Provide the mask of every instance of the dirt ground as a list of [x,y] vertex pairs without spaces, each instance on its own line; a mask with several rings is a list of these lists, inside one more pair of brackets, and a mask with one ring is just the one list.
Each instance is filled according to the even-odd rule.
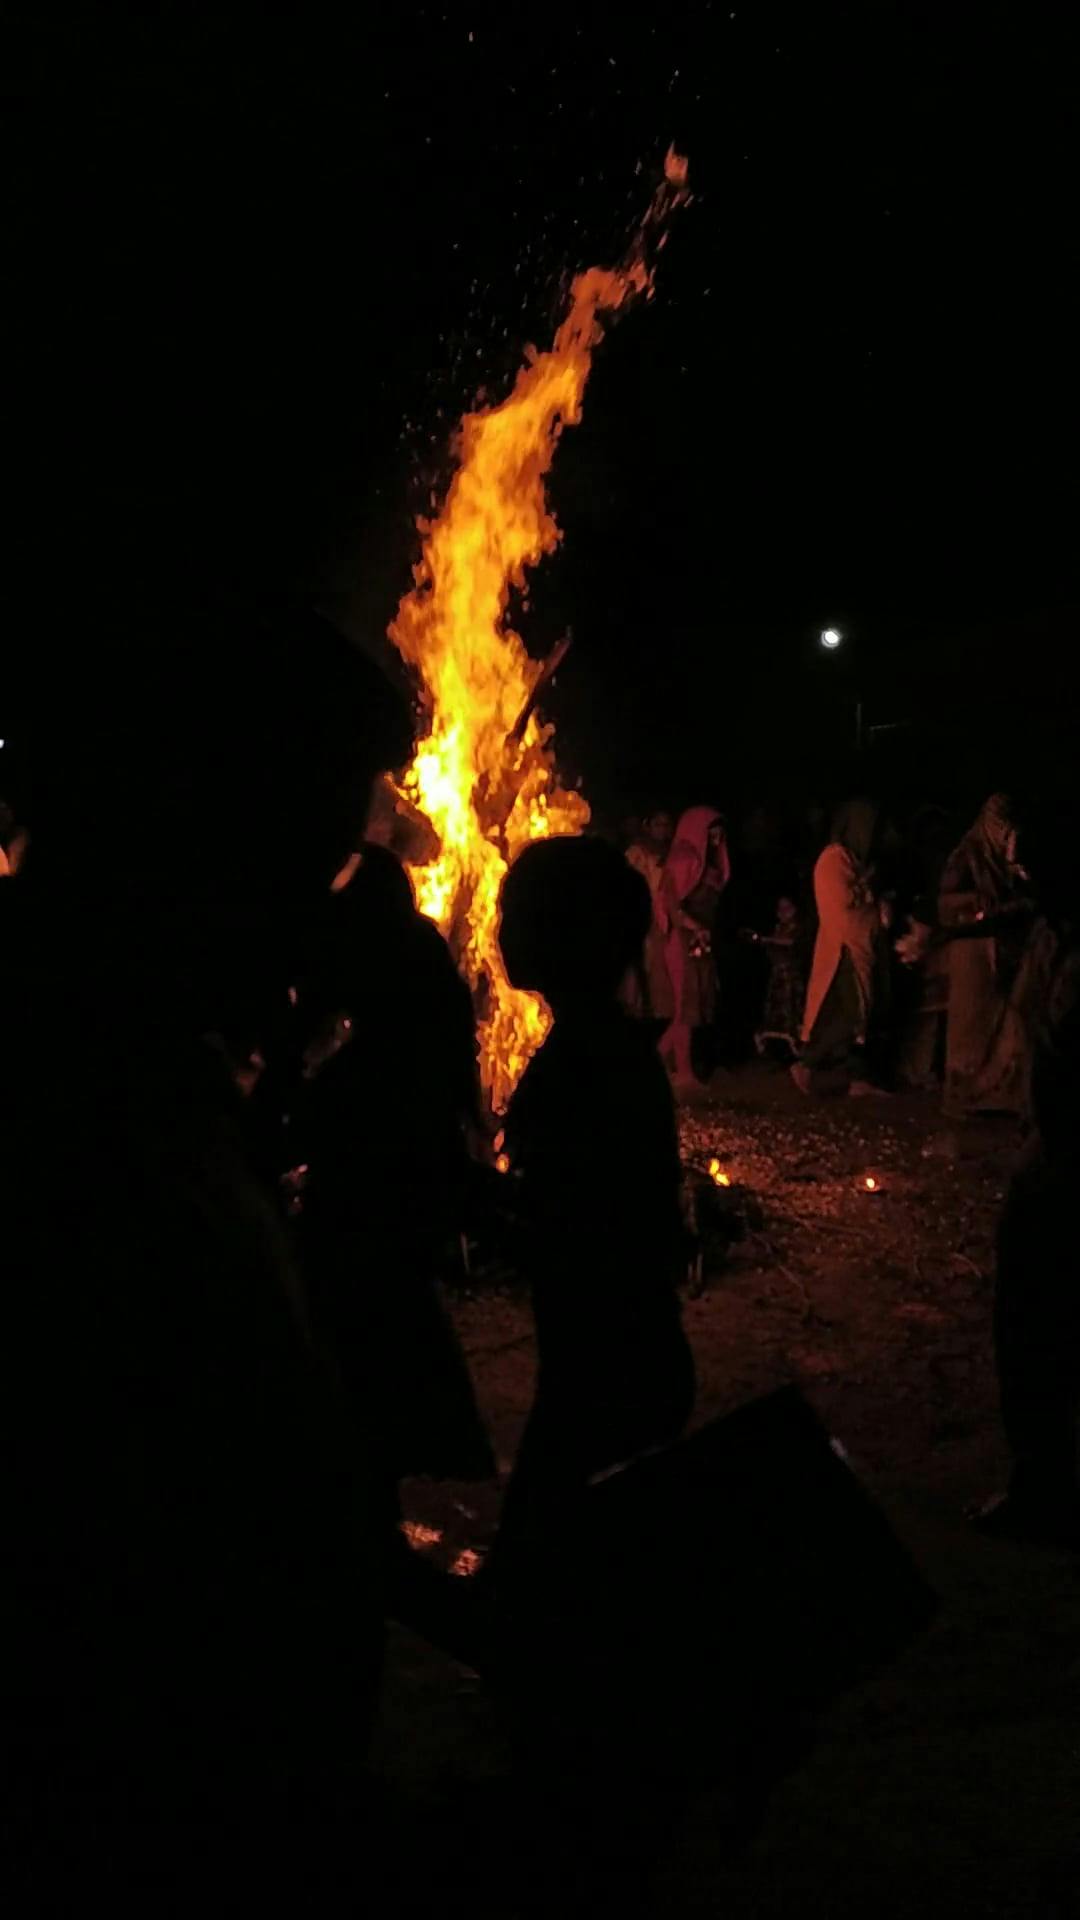
[[[758,1222],[685,1312],[699,1372],[698,1419],[709,1418],[785,1381],[797,1380],[881,1504],[943,1602],[937,1624],[891,1668],[831,1710],[810,1759],[778,1788],[750,1845],[736,1852],[708,1793],[689,1804],[662,1865],[657,1910],[670,1915],[898,1917],[918,1912],[1051,1918],[1080,1915],[1080,1561],[1060,1554],[985,1543],[965,1525],[964,1507],[1000,1486],[1005,1461],[996,1423],[990,1333],[993,1228],[1017,1142],[1010,1128],[950,1132],[930,1096],[806,1104],[779,1069],[758,1063],[716,1085],[710,1103],[682,1119],[684,1158],[705,1169],[714,1157],[759,1206]],[[407,1853],[399,1909],[511,1916],[519,1910],[512,1866],[496,1842],[512,1785],[494,1714],[480,1684],[407,1634],[393,1631],[377,1764],[392,1797]],[[455,1313],[504,1472],[530,1402],[533,1365],[526,1301],[506,1293],[459,1300]],[[408,1509],[420,1542],[444,1566],[483,1548],[495,1525],[499,1488],[421,1485],[409,1489]]]

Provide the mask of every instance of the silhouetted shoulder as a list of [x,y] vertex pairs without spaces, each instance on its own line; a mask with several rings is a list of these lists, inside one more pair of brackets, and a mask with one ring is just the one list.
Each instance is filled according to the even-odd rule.
[[679,1156],[673,1104],[667,1076],[646,1030],[616,1008],[581,1022],[559,1022],[529,1066],[512,1101],[506,1128],[512,1162],[525,1176],[547,1169],[580,1185],[612,1182],[621,1193],[628,1216],[644,1195],[660,1187],[675,1188],[679,1178]]

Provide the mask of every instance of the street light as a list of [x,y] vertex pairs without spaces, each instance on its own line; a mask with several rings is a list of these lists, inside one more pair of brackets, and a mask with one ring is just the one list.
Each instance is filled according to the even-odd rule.
[[[841,647],[844,637],[842,631],[830,625],[820,632],[819,642],[822,648],[829,652],[835,652]],[[861,697],[857,697],[855,709],[855,743],[857,752],[861,753],[864,745],[863,706]]]

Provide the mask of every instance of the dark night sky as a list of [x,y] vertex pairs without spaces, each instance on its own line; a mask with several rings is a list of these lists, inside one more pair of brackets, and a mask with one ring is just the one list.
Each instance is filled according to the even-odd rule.
[[[569,621],[577,641],[555,698],[563,741],[590,789],[615,799],[639,784],[747,791],[787,776],[833,781],[856,690],[870,717],[914,722],[881,777],[977,786],[1027,766],[1076,711],[1074,561],[1076,48],[1065,7],[1036,5],[735,3],[662,9],[662,24],[638,26],[613,9],[405,6],[394,9],[24,8],[6,63],[14,141],[5,253],[16,403],[8,453],[17,506],[8,626],[61,688],[64,650],[186,590],[320,593],[371,633],[383,630],[408,575],[412,514],[442,477],[448,426],[481,385],[501,394],[529,338],[547,339],[567,272],[617,257],[670,139],[689,154],[696,197],[663,254],[656,302],[623,319],[597,359],[582,427],[563,441],[553,489],[566,547],[544,574],[527,638],[540,651]],[[816,654],[812,636],[826,620],[851,628],[851,648],[835,662]]]

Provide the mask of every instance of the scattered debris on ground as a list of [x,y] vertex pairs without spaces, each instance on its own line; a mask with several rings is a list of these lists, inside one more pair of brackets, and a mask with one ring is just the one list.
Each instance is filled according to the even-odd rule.
[[[707,1419],[787,1380],[797,1381],[879,1499],[943,1598],[940,1624],[875,1685],[831,1714],[814,1756],[777,1793],[759,1837],[738,1860],[719,1842],[707,1795],[690,1810],[665,1883],[664,1912],[757,1917],[808,1908],[821,1916],[906,1915],[930,1897],[959,1911],[1029,1916],[1080,1913],[1059,1890],[1080,1888],[1072,1811],[1080,1784],[1080,1562],[986,1543],[967,1529],[963,1510],[1000,1483],[1004,1462],[996,1415],[991,1338],[994,1229],[1018,1142],[1010,1127],[949,1131],[930,1096],[806,1102],[780,1071],[758,1064],[716,1085],[709,1102],[680,1115],[684,1164],[708,1180],[715,1161],[742,1215],[743,1232],[718,1238],[715,1259],[684,1307],[699,1374],[698,1418]],[[472,1913],[503,1912],[480,1863],[505,1778],[505,1756],[484,1694],[408,1635],[393,1635],[382,1762],[389,1777],[468,1853]],[[459,1300],[453,1308],[505,1474],[533,1392],[533,1361],[527,1301],[513,1289]],[[499,1488],[419,1485],[409,1489],[410,1519],[438,1535],[428,1548],[441,1564],[473,1571],[496,1524]]]

